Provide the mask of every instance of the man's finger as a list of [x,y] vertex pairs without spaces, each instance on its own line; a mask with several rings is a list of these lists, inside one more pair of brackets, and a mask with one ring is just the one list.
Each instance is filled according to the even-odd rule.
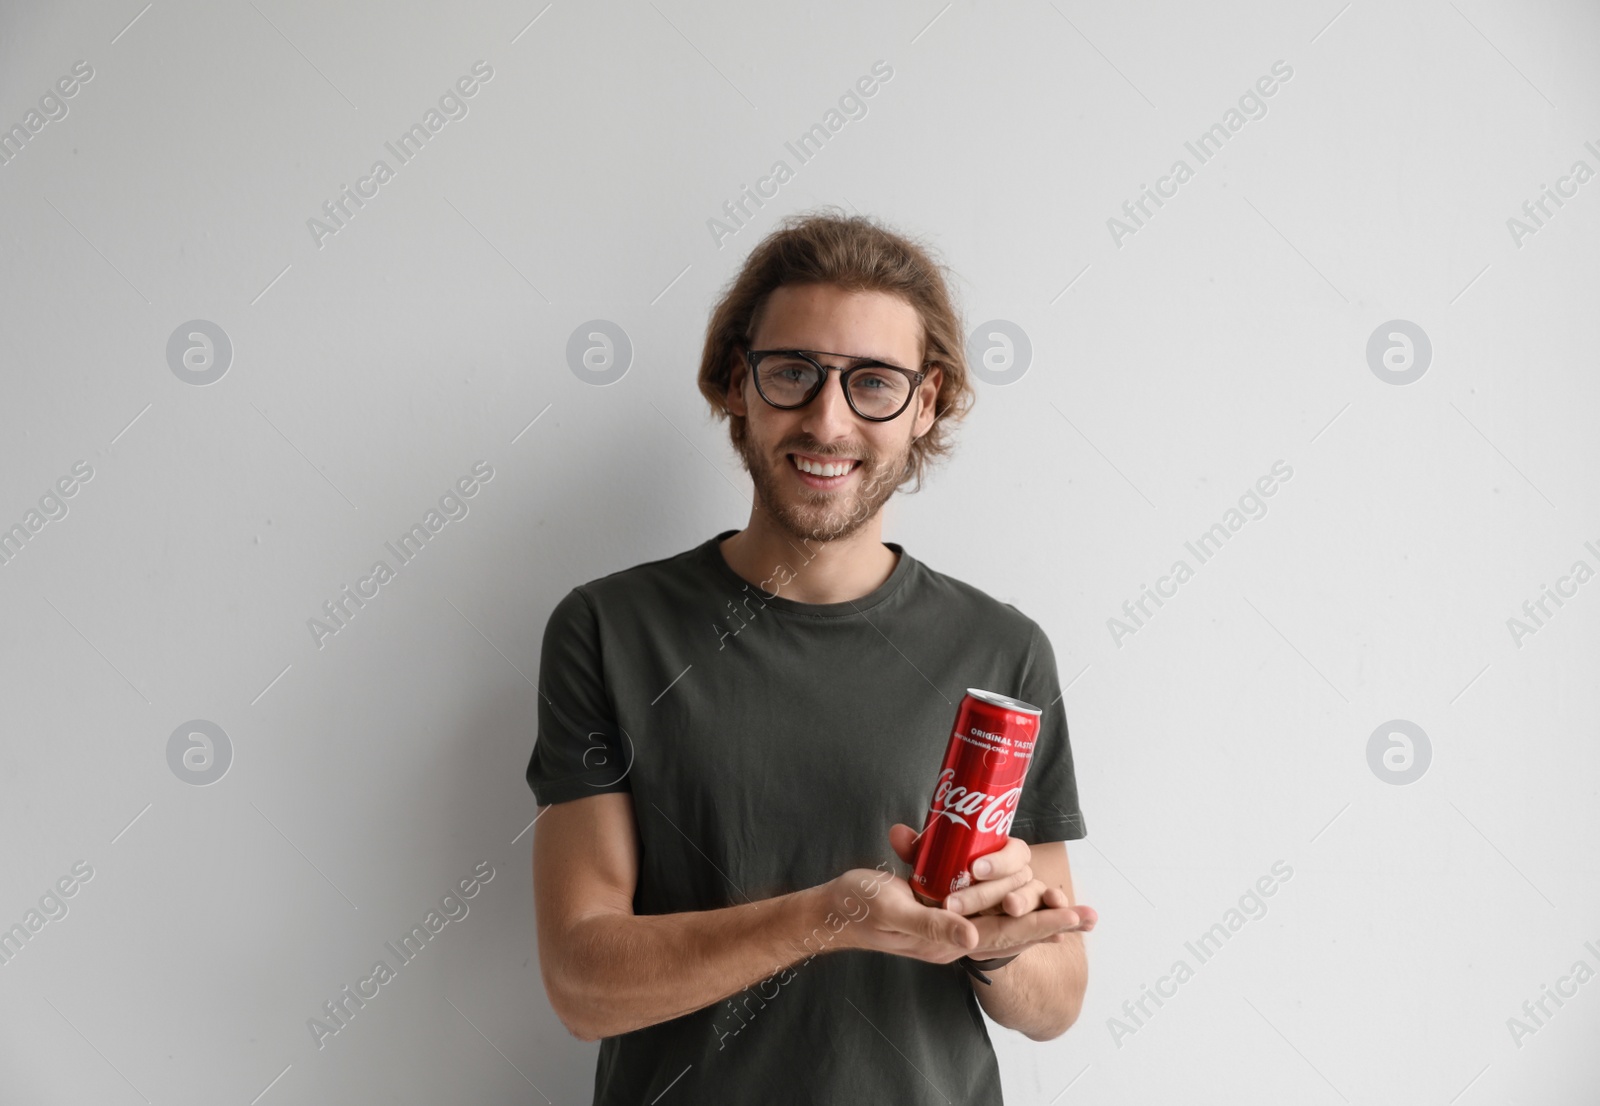
[[981,879],[995,878],[1019,869],[1031,861],[1031,849],[1025,841],[1014,837],[1008,837],[1006,843],[1002,848],[975,858],[973,866],[974,875]]
[[976,915],[969,919],[979,930],[981,948],[992,949],[1043,939],[1053,933],[1077,928],[1081,919],[1074,908],[1040,908],[1019,917],[1004,915]]
[[998,911],[1006,894],[1024,887],[1033,880],[1031,868],[1026,867],[1007,876],[981,880],[946,899],[947,908],[962,914],[971,914],[989,910]]
[[1014,909],[1006,908],[1005,912],[1013,916],[1020,916],[1035,910],[1043,906],[1047,908],[1068,905],[1064,902],[1048,902],[1044,901],[1050,889],[1037,879],[1033,879],[1026,885],[1009,893],[1002,901],[1003,908],[1007,900],[1015,899],[1017,904]]

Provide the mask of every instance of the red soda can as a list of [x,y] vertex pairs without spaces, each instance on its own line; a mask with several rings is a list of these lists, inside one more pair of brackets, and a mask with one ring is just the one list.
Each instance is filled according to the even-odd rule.
[[1003,694],[968,687],[959,707],[919,842],[910,884],[920,903],[940,908],[948,895],[972,884],[971,864],[976,858],[1001,848],[1008,838],[1038,735],[1042,709]]

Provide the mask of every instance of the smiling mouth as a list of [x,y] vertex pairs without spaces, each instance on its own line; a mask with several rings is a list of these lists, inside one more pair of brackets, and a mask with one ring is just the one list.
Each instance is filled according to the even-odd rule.
[[854,471],[862,462],[857,458],[818,458],[812,455],[795,453],[788,453],[787,458],[797,470],[809,475],[824,479],[836,478]]

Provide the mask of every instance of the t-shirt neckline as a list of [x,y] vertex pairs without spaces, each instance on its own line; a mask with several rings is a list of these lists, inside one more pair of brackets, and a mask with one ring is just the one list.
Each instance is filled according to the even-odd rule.
[[[849,617],[875,607],[897,591],[913,571],[913,559],[900,544],[888,541],[881,543],[898,555],[897,563],[885,581],[872,591],[858,598],[835,603],[819,604],[801,602],[776,594],[768,594],[779,588],[782,574],[775,572],[775,577],[752,583],[735,572],[727,562],[720,549],[720,543],[740,531],[730,528],[719,533],[701,545],[701,558],[715,575],[725,583],[742,591],[746,590],[768,608],[795,615],[823,618]],[[796,572],[800,554],[796,552],[792,561],[785,562],[790,573]]]

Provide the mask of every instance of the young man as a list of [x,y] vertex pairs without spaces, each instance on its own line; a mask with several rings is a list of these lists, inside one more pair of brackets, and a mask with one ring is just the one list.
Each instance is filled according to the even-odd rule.
[[[972,404],[960,326],[939,267],[921,247],[862,218],[794,217],[756,248],[711,318],[699,381],[752,478],[756,494],[747,528],[573,588],[554,609],[542,642],[538,734],[526,776],[543,810],[535,828],[533,867],[541,971],[553,1010],[578,1038],[601,1041],[595,1104],[895,1102],[953,1104],[1001,1102],[997,1064],[979,1009],[1040,1042],[1060,1035],[1078,1018],[1087,972],[1081,933],[1094,928],[1094,909],[1075,904],[1064,841],[1085,837],[1053,650],[1039,626],[1012,606],[926,566],[881,537],[883,503],[947,447],[945,432]],[[959,700],[967,686],[999,691],[1043,708],[1040,737],[1006,846],[988,855],[990,870],[936,909],[917,903],[905,878]],[[961,535],[1004,550],[1006,521],[989,515]]]

